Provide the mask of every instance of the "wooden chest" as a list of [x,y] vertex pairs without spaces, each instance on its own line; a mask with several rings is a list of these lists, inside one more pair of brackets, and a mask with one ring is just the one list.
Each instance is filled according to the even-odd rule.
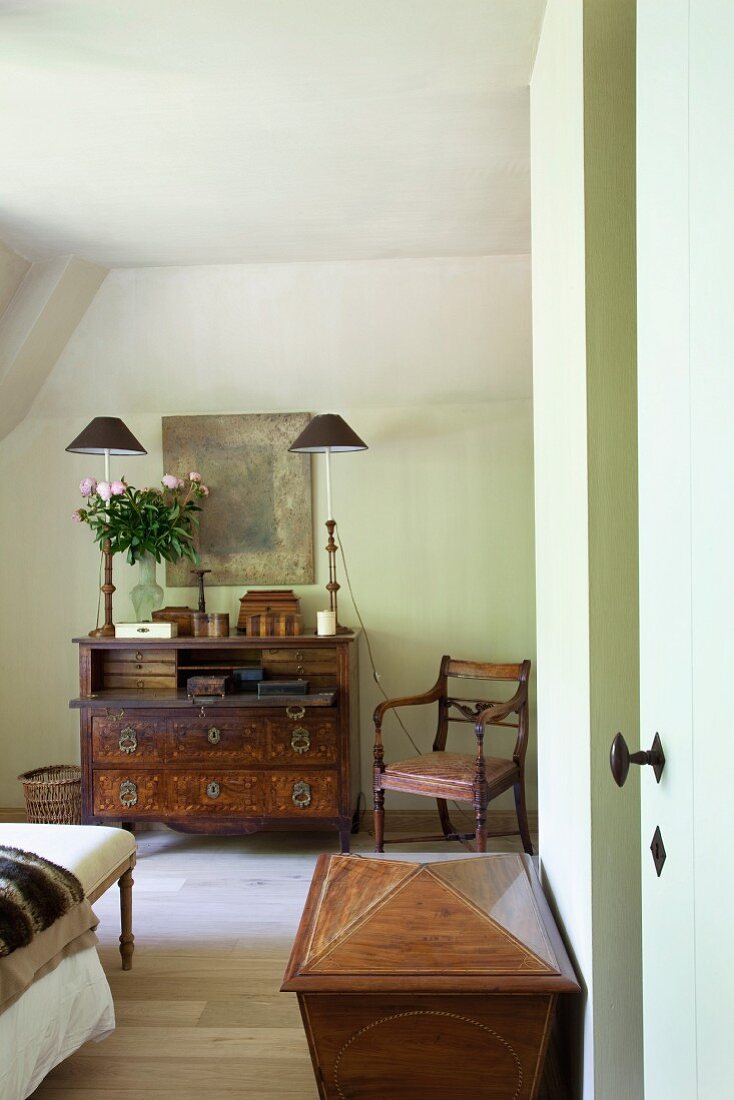
[[[82,815],[84,823],[158,821],[187,832],[247,833],[263,829],[338,829],[343,851],[349,851],[349,838],[360,790],[359,774],[356,636],[350,633],[326,643],[313,635],[281,640],[244,637],[178,638],[163,642],[123,642],[118,639],[77,639],[80,652],[80,695],[70,703],[80,711],[82,775]],[[225,690],[234,673],[259,672],[282,685],[301,669],[315,672],[309,694],[258,698],[256,694],[234,693],[210,698],[193,695],[196,683]]]
[[321,1100],[448,1100],[534,1100],[537,1094],[557,994],[580,990],[528,855],[505,854],[424,862],[407,862],[376,857],[320,856],[282,989],[297,992]]

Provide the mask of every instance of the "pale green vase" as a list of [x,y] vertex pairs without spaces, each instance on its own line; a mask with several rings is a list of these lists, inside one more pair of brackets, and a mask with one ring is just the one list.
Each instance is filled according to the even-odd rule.
[[134,609],[136,622],[151,621],[152,612],[162,606],[164,598],[163,588],[156,581],[156,559],[151,553],[146,553],[138,560],[139,574],[139,580],[130,593]]

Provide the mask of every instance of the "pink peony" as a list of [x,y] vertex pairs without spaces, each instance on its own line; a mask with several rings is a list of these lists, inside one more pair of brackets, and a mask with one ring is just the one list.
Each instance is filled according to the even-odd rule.
[[97,488],[97,494],[103,501],[108,502],[112,495],[112,487],[109,482],[103,481],[98,483]]
[[174,490],[182,487],[183,483],[182,481],[173,475],[167,474],[162,477],[162,483],[167,489]]
[[208,487],[205,485],[201,484],[199,487],[201,492],[202,493],[204,497],[208,497],[210,491]]
[[95,479],[86,477],[82,480],[79,485],[80,492],[83,497],[90,497],[97,491],[97,483]]
[[201,477],[200,473],[196,472],[189,472],[189,480],[194,483],[201,482]]
[[124,483],[120,481],[115,481],[110,485],[111,494],[115,496],[119,496],[124,494],[126,488]]
[[78,523],[82,523],[82,516],[81,511],[77,510],[73,512],[71,517],[74,522]]

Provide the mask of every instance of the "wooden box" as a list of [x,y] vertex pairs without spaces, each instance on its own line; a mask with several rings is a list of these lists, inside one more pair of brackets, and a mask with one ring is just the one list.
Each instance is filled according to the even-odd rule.
[[186,688],[188,696],[224,696],[231,689],[231,676],[224,674],[213,674],[205,675],[201,674],[187,677]]
[[[251,617],[268,614],[281,615],[299,615],[300,599],[295,595],[292,589],[264,590],[249,590],[241,599],[237,627],[239,632],[251,633],[247,620]],[[300,630],[289,632],[300,634]],[[265,635],[265,630],[260,632]]]
[[151,617],[154,622],[174,622],[177,626],[177,636],[191,636],[192,632],[192,622],[191,617],[194,610],[190,608],[181,606],[171,606],[153,611]]
[[273,637],[300,636],[302,632],[302,619],[300,614],[290,613],[263,613],[246,616],[246,633],[251,636],[268,636]]
[[534,1100],[537,1095],[557,994],[580,990],[529,856],[500,854],[429,862],[407,862],[376,857],[320,856],[282,988],[297,993],[321,1099],[379,1100],[387,1097],[413,1100]]
[[229,613],[201,612],[191,612],[192,633],[194,637],[229,637]]
[[159,621],[161,622],[148,622],[116,623],[115,628],[115,637],[127,639],[169,639],[177,636],[177,624],[173,622]]

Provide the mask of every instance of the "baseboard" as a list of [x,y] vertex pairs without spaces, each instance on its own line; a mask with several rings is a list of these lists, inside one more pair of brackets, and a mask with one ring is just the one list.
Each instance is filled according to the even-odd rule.
[[[437,811],[420,811],[385,808],[385,827],[386,835],[401,834],[408,835],[440,832],[440,825]],[[517,818],[513,811],[488,811],[487,812],[487,833],[512,833],[517,831]],[[453,805],[449,810],[453,824],[464,831],[471,831],[474,819],[469,807],[456,809]],[[528,812],[528,822],[531,834],[537,835],[538,823],[538,812]],[[362,823],[363,830],[372,835],[372,813],[366,811]]]
[[0,822],[13,823],[21,823],[26,821],[26,814],[24,809],[11,807],[5,808],[0,807]]

